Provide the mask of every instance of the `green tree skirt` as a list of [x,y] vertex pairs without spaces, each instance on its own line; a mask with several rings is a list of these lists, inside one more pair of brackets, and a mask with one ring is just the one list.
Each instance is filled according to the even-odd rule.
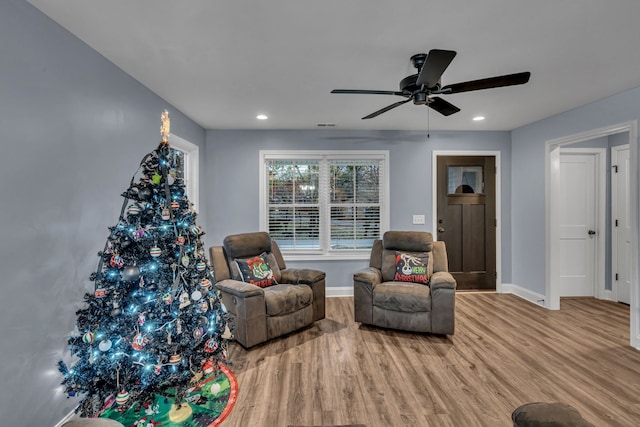
[[135,403],[128,411],[121,412],[117,404],[113,404],[101,413],[100,417],[113,419],[128,427],[150,427],[158,425],[164,427],[213,427],[218,425],[227,417],[234,405],[237,397],[238,387],[236,379],[232,372],[225,365],[220,365],[220,369],[195,385],[188,395],[186,401],[178,408],[174,399],[162,396],[156,396],[154,403],[147,408]]

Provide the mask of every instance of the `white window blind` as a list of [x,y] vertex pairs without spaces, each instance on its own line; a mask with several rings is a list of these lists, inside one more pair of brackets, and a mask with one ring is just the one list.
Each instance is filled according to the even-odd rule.
[[380,232],[381,212],[380,208],[382,203],[380,185],[380,176],[382,169],[380,160],[329,160],[329,213],[330,235],[330,249],[334,250],[349,249],[371,249],[374,240],[379,238]]
[[347,255],[370,250],[374,242],[388,226],[388,178],[386,172],[388,161],[388,152],[321,152],[307,151],[300,152],[292,151],[281,152],[261,151],[263,171],[261,185],[261,227],[277,241],[283,252],[303,254]]
[[316,160],[268,160],[267,166],[268,176],[268,231],[273,239],[277,241],[282,250],[310,249],[315,250],[320,250],[320,228],[319,177],[320,163]]

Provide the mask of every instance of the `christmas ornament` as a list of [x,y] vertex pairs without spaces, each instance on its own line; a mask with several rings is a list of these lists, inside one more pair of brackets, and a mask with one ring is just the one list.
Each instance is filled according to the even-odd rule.
[[190,261],[190,257],[188,255],[184,255],[181,259],[181,262],[184,267],[188,267]]
[[196,339],[200,339],[204,334],[204,329],[201,327],[199,327],[195,329],[193,333],[193,337]]
[[185,292],[182,292],[179,297],[179,308],[183,309],[184,308],[185,308],[191,304],[189,299],[189,295]]
[[128,392],[123,390],[118,393],[116,397],[116,402],[118,405],[122,405],[126,403],[129,399],[130,396]]
[[205,270],[207,265],[206,264],[206,263],[201,261],[197,263],[196,266],[197,271],[201,272]]
[[180,363],[182,359],[180,355],[175,354],[170,357],[169,362],[170,364],[175,366],[176,365],[180,364]]
[[97,298],[101,298],[107,295],[107,293],[106,289],[102,288],[97,288],[94,292],[94,296]]
[[162,251],[159,247],[155,246],[150,249],[150,255],[155,258],[155,257],[159,257],[162,253]]
[[145,231],[142,229],[138,229],[132,232],[132,238],[135,240],[133,241],[137,241],[141,240],[144,236],[145,235]]
[[207,312],[209,307],[207,301],[205,300],[198,305],[198,307],[201,311],[206,313]]
[[128,266],[123,269],[122,276],[122,278],[126,281],[135,281],[139,278],[140,272],[140,271],[139,267],[135,266]]
[[178,209],[180,206],[180,204],[176,201],[172,201],[170,205],[172,209]]
[[209,279],[205,278],[203,278],[200,285],[204,289],[209,289],[212,285],[211,281]]
[[110,264],[112,267],[121,268],[124,266],[124,261],[122,257],[118,254],[114,254],[111,258],[110,260]]
[[218,343],[216,339],[214,338],[209,338],[205,343],[204,351],[211,353],[216,351],[218,347]]
[[145,186],[140,187],[138,191],[138,195],[139,199],[146,201],[151,200],[153,195],[153,192],[151,187],[147,185],[143,185]]
[[117,316],[121,314],[121,310],[118,302],[114,300],[113,303],[113,308],[110,313],[112,317],[113,317]]
[[161,219],[164,220],[168,220],[171,218],[171,214],[169,209],[167,208],[163,208],[161,212]]
[[105,352],[112,348],[112,344],[111,340],[107,339],[106,340],[102,340],[99,344],[98,347],[100,351]]
[[140,351],[145,346],[148,341],[146,337],[144,337],[141,333],[137,333],[134,337],[131,344],[133,349],[137,351]]
[[91,332],[86,332],[83,336],[82,338],[84,343],[91,344],[94,342],[94,334]]
[[184,245],[185,241],[185,237],[183,236],[178,236],[177,240],[176,241],[177,244],[180,245]]
[[138,320],[137,321],[140,326],[144,325],[144,324],[146,320],[146,313],[144,312],[140,312],[138,316]]
[[136,204],[132,204],[128,207],[127,211],[129,215],[134,215],[134,216],[139,214],[141,210],[140,206]]
[[164,295],[163,293],[162,300],[167,304],[171,304],[173,300],[173,298],[171,294],[169,293],[165,293]]
[[197,301],[201,299],[202,298],[202,294],[200,291],[196,290],[191,293],[191,298],[193,301]]
[[175,181],[175,179],[173,175],[169,174],[167,177],[167,181],[169,185],[173,185]]
[[162,177],[158,172],[154,173],[151,179],[152,183],[157,185],[158,184],[161,182]]
[[202,230],[201,229],[198,225],[193,225],[190,229],[192,233],[192,234],[196,235],[196,236],[201,234]]

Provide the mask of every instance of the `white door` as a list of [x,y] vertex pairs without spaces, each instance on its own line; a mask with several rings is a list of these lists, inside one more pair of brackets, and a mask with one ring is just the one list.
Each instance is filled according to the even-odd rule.
[[612,163],[612,257],[613,289],[617,289],[617,300],[630,305],[631,269],[631,241],[630,204],[630,156],[629,145],[617,147],[613,147],[611,159]]
[[560,153],[560,207],[559,211],[560,221],[560,263],[559,296],[595,296],[595,284],[596,264],[595,260],[596,238],[596,189],[595,156],[591,154],[566,154]]

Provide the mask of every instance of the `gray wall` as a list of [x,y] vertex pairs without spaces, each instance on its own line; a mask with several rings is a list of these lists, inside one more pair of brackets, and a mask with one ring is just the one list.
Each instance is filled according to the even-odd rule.
[[[398,230],[419,230],[432,231],[432,151],[437,150],[488,150],[501,152],[502,185],[502,273],[504,283],[511,280],[510,195],[511,191],[510,136],[508,132],[431,132],[430,138],[426,138],[426,132],[314,130],[308,131],[289,130],[273,131],[207,130],[206,135],[207,146],[206,157],[207,172],[202,187],[206,188],[207,217],[205,242],[209,245],[219,245],[227,234],[259,230],[259,150],[282,150],[295,149],[318,150],[390,150],[390,228]],[[292,266],[308,265],[327,271],[327,287],[352,286],[352,273],[368,264],[364,261],[331,261],[299,263],[288,263]],[[412,214],[425,214],[426,225],[412,225]]]
[[[546,267],[544,234],[545,224],[545,141],[639,119],[640,115],[640,87],[586,105],[517,129],[512,131],[512,160],[511,165],[513,172],[511,205],[512,213],[512,244],[513,256],[512,271],[513,283],[524,288],[541,294],[545,294],[545,271]],[[631,159],[632,166],[638,169],[638,159]]]
[[201,146],[204,152],[205,131],[23,0],[3,0],[0,4],[0,128],[4,153],[0,157],[0,198],[2,202],[0,228],[2,239],[0,262],[3,295],[0,299],[0,343],[2,387],[0,391],[0,425],[14,427],[53,426],[72,410],[78,400],[67,399],[58,389],[61,379],[55,366],[66,348],[66,337],[75,327],[75,311],[80,305],[84,291],[93,291],[93,283],[87,279],[97,266],[97,252],[104,247],[109,227],[116,224],[123,199],[119,196],[127,187],[143,156],[159,144],[160,113],[166,108],[170,111],[174,133]]

